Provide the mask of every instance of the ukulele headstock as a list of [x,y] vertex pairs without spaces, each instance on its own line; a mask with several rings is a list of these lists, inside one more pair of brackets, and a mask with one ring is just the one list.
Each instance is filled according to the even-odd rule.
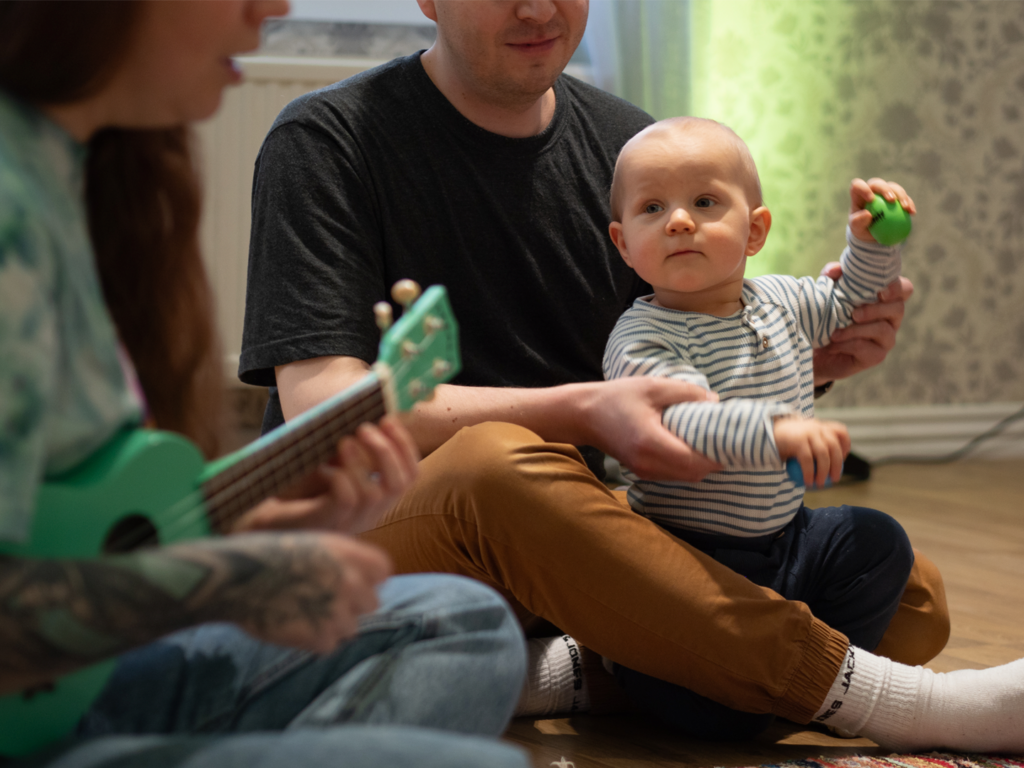
[[401,280],[392,288],[392,297],[405,308],[402,316],[392,324],[390,304],[379,302],[374,308],[377,323],[383,332],[375,368],[384,383],[390,411],[407,411],[418,401],[431,399],[436,386],[454,377],[462,367],[458,343],[458,328],[444,286],[433,285],[420,295],[419,285],[410,280]]

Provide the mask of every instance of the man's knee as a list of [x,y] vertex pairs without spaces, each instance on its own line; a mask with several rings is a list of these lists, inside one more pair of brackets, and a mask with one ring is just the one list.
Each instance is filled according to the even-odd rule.
[[460,429],[438,452],[443,455],[445,461],[451,465],[449,471],[471,477],[479,475],[488,476],[501,473],[514,463],[514,459],[520,452],[540,449],[545,443],[537,434],[519,425],[497,422],[488,422]]
[[915,549],[915,561],[902,602],[915,608],[920,614],[919,623],[921,636],[916,644],[916,664],[923,664],[937,656],[945,647],[950,636],[951,622],[942,576],[936,565],[926,556]]
[[910,665],[922,665],[934,658],[944,649],[950,634],[950,617],[942,577],[937,567],[928,557],[915,550],[915,560],[896,614],[875,652],[899,662]]
[[424,462],[423,473],[429,475],[436,489],[461,489],[473,495],[488,498],[506,498],[508,494],[519,495],[527,492],[546,476],[563,476],[568,472],[594,479],[575,446],[547,442],[530,430],[514,424],[495,422],[488,422],[462,429]]

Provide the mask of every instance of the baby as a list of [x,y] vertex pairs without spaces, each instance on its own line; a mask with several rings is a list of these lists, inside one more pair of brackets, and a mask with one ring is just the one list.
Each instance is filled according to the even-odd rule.
[[654,295],[637,300],[618,322],[605,351],[604,368],[607,379],[633,375],[669,376],[695,382],[719,394],[722,403],[684,403],[666,409],[663,423],[697,450],[722,464],[727,471],[700,483],[678,484],[678,493],[668,493],[664,483],[636,482],[629,498],[636,511],[675,527],[738,537],[756,537],[777,532],[787,524],[801,504],[803,490],[786,477],[784,460],[796,457],[806,478],[818,485],[839,478],[850,440],[842,424],[813,420],[812,348],[827,344],[833,331],[851,324],[853,308],[876,301],[878,292],[900,275],[900,248],[879,246],[870,235],[871,214],[862,207],[878,193],[914,212],[913,203],[900,186],[879,180],[852,182],[848,248],[842,256],[843,276],[838,280],[773,276],[744,280],[746,261],[764,246],[772,222],[769,210],[763,205],[756,167],[745,143],[725,125],[698,118],[674,118],[650,126],[625,145],[614,172],[610,234],[625,261],[653,286]]
[[872,651],[878,644],[898,606],[913,563],[913,552],[900,525],[882,512],[849,506],[812,510],[803,507],[803,487],[786,476],[785,460],[796,458],[809,485],[838,479],[851,442],[843,424],[813,419],[812,349],[828,344],[832,332],[851,323],[854,307],[877,301],[877,293],[900,275],[900,248],[878,245],[868,230],[872,215],[862,208],[876,193],[914,213],[914,204],[900,186],[877,179],[852,181],[847,250],[841,256],[843,272],[840,280],[784,277],[743,278],[747,259],[761,251],[770,230],[772,216],[763,204],[756,166],[745,143],[730,129],[709,119],[675,118],[649,126],[624,146],[617,163],[612,187],[610,235],[625,261],[653,287],[653,295],[636,300],[614,328],[604,355],[605,378],[640,375],[673,377],[698,384],[719,394],[720,401],[678,403],[663,411],[663,424],[696,450],[723,465],[723,470],[695,483],[646,481],[627,471],[630,507],[710,556],[784,597],[807,602],[816,616],[847,635],[853,645]]

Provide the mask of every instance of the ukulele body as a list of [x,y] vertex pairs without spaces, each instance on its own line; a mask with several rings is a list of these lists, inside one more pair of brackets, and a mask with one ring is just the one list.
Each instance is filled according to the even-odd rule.
[[[453,377],[461,368],[456,324],[444,287],[434,285],[418,299],[409,296],[403,316],[384,332],[374,370],[353,385],[235,452],[206,464],[200,451],[188,439],[172,433],[146,429],[124,429],[81,464],[62,476],[49,478],[39,490],[30,535],[25,543],[0,542],[0,554],[21,558],[90,559],[104,554],[132,551],[140,546],[161,545],[209,536],[212,532],[210,520],[227,522],[308,473],[335,453],[338,440],[364,422],[375,422],[389,410],[399,412],[430,396],[436,385]],[[0,755],[25,756],[69,734],[103,688],[117,660],[107,660],[61,677],[51,684],[0,697]],[[81,635],[81,627],[56,611],[43,619],[59,632],[62,626]]]
[[[210,533],[198,481],[206,464],[201,454],[188,440],[173,433],[142,429],[123,430],[84,463],[40,487],[30,537],[25,545],[0,542],[0,553],[25,558],[93,558],[106,551],[128,550],[137,533],[155,531],[160,544],[204,537]],[[25,755],[68,734],[103,688],[117,661],[113,658],[82,669],[36,689],[0,697],[0,754]],[[56,614],[51,620],[59,623],[62,617]]]

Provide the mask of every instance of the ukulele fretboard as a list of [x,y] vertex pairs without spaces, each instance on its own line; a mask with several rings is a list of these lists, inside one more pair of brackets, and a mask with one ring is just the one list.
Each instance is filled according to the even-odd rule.
[[364,386],[352,396],[322,411],[313,413],[266,435],[253,445],[253,449],[237,462],[203,483],[203,490],[211,527],[219,529],[265,499],[278,493],[322,464],[335,453],[337,443],[342,437],[352,434],[361,423],[378,421],[387,412],[382,387],[376,374],[372,373],[363,381]]

